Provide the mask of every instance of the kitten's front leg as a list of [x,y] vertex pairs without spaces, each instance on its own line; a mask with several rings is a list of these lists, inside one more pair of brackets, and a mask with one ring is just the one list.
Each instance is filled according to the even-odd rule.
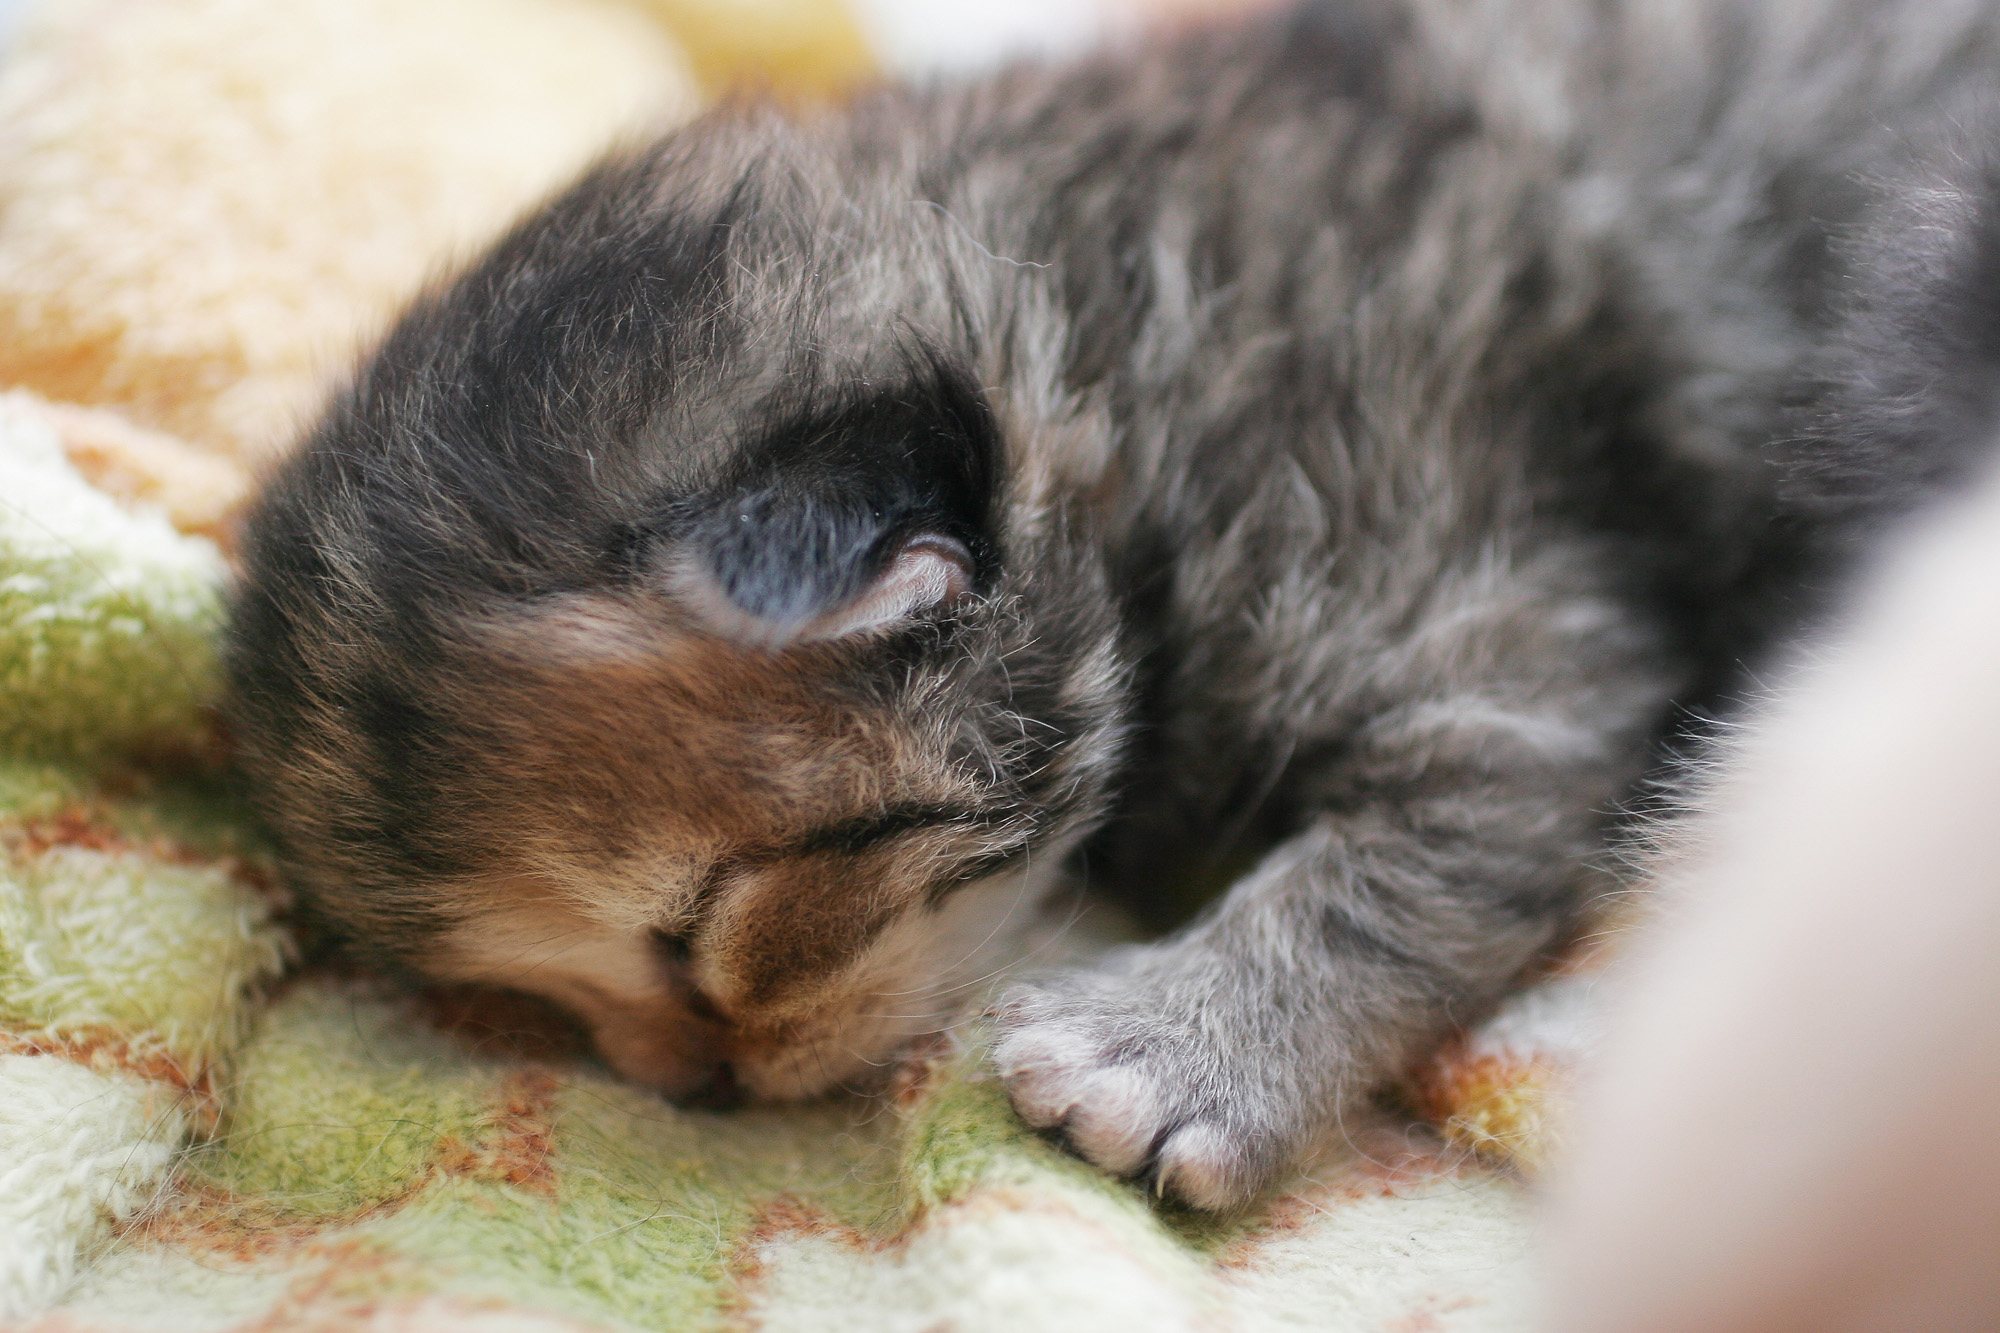
[[1612,690],[1589,689],[1508,709],[1488,693],[1414,703],[1386,714],[1321,782],[1321,811],[1184,933],[1042,985],[1015,987],[1000,1000],[996,1060],[1018,1110],[1033,1126],[1058,1129],[1081,1155],[1119,1175],[1149,1175],[1160,1191],[1202,1208],[1235,1207],[1264,1186],[1345,1110],[1395,1074],[1454,1020],[1493,1000],[1574,913],[1584,860],[1598,847],[1603,816],[1644,760],[1643,720],[1666,696],[1658,679],[1639,675]]

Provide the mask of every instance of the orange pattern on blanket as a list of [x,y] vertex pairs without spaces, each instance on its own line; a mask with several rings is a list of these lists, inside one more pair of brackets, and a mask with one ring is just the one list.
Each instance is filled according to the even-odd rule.
[[1447,1141],[1491,1159],[1534,1171],[1544,1165],[1551,1152],[1556,1106],[1567,1084],[1568,1071],[1563,1062],[1544,1054],[1473,1053],[1462,1039],[1448,1044],[1413,1080],[1409,1090],[1418,1112],[1438,1126]]
[[530,1067],[510,1072],[503,1081],[490,1122],[490,1132],[477,1143],[471,1145],[451,1135],[440,1138],[437,1148],[436,1167],[447,1174],[502,1182],[549,1199],[556,1195],[553,1106],[560,1083],[549,1071]]

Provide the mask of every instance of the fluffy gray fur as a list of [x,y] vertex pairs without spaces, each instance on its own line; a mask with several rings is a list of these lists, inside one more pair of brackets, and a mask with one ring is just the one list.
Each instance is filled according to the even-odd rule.
[[[1448,1028],[1489,1004],[1577,918],[1589,864],[1678,702],[1711,695],[1783,616],[1811,545],[1808,506],[1784,523],[1767,446],[1829,393],[1825,345],[1844,297],[1839,235],[1862,216],[1902,141],[1988,89],[2000,64],[2000,14],[1954,0],[1348,0],[960,86],[884,92],[802,125],[730,109],[608,164],[415,310],[274,483],[250,526],[233,655],[238,728],[293,874],[315,911],[376,951],[436,970],[460,933],[532,891],[668,940],[656,964],[709,1046],[630,1058],[628,1070],[701,1063],[756,1091],[791,1095],[824,1083],[754,1063],[808,1028],[828,1078],[951,1016],[948,966],[897,988],[851,960],[973,886],[1083,848],[1092,879],[1143,905],[1171,899],[1174,881],[1233,866],[1229,887],[1177,934],[1002,998],[995,1057],[1020,1113],[1101,1165],[1204,1208],[1239,1204]],[[727,670],[829,701],[799,760],[685,745],[625,759],[558,746],[538,634],[552,652],[690,655],[734,642]],[[757,779],[823,811],[770,833],[688,823],[673,766],[692,784]],[[855,402],[895,418],[884,435],[995,440],[993,477],[942,481],[838,414]],[[903,1027],[814,1024],[863,992],[918,1008]],[[863,474],[911,501],[908,522],[825,500]],[[903,736],[859,778],[827,756],[868,728]],[[762,998],[804,973],[843,978],[782,1012]],[[859,430],[797,475],[792,438],[827,438]],[[725,522],[772,523],[769,542],[730,545]],[[548,990],[589,1010],[589,977]],[[603,706],[649,717],[642,687]],[[821,944],[867,916],[837,960]]]

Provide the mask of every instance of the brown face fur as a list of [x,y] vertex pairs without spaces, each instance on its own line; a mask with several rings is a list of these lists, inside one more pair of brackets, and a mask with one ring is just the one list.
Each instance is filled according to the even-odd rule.
[[494,851],[495,869],[460,887],[434,970],[456,978],[540,991],[578,1011],[620,1072],[677,1096],[700,1095],[730,1081],[759,1096],[796,1096],[862,1074],[897,1043],[939,1021],[953,983],[975,980],[992,965],[986,945],[1008,915],[1023,916],[1041,892],[1024,867],[991,872],[1025,846],[1030,832],[953,762],[942,737],[831,685],[855,655],[851,644],[808,645],[777,653],[688,629],[657,605],[600,596],[560,600],[508,621],[475,627],[489,666],[455,696],[483,732],[488,796],[465,792],[460,809]]

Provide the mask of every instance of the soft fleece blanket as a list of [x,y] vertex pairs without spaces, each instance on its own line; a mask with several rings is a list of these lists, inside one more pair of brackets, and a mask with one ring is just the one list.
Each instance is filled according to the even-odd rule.
[[[352,267],[295,265],[333,298],[289,306],[311,340],[269,308],[249,323],[150,296],[127,250],[93,256],[84,219],[64,282],[19,260],[29,173],[89,125],[71,115],[28,151],[0,141],[0,368],[18,389],[0,395],[0,1328],[31,1330],[934,1330],[1499,1330],[1533,1325],[1527,1179],[1550,1143],[1553,1106],[1591,1025],[1587,965],[1551,975],[1415,1075],[1400,1108],[1346,1130],[1295,1178],[1247,1215],[1215,1219],[1181,1212],[1094,1171],[1017,1123],[984,1063],[978,1020],[912,1054],[883,1097],[724,1113],[677,1110],[612,1078],[550,1024],[492,997],[407,993],[381,980],[302,965],[212,709],[228,514],[246,485],[236,463],[271,411],[318,372],[306,352],[381,305]],[[36,84],[49,106],[89,91],[90,24],[59,32],[80,85]],[[100,203],[160,160],[97,163]],[[80,338],[103,291],[123,300],[109,341]],[[153,0],[153,14],[230,8],[207,0]],[[198,178],[149,188],[202,202]],[[367,177],[369,157],[348,153],[338,170]],[[384,260],[362,276],[415,273]]]

